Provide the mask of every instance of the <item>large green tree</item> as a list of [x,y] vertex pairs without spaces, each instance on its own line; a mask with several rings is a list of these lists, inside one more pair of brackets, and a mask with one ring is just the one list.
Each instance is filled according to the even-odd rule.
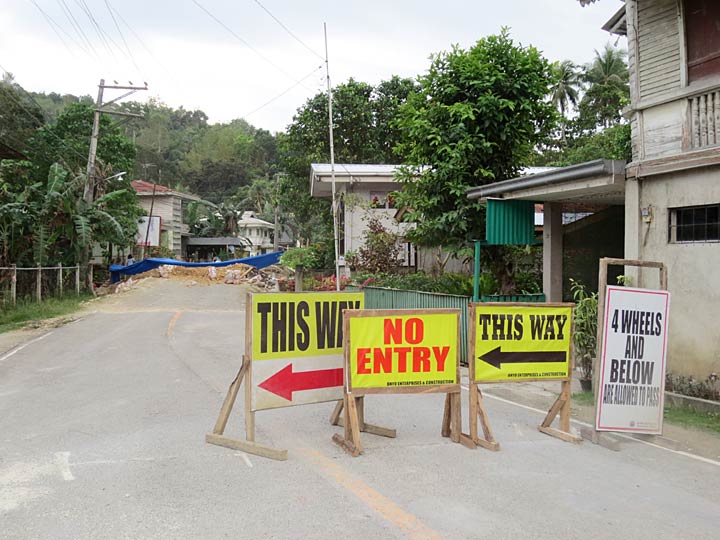
[[545,139],[556,123],[556,111],[548,98],[553,80],[550,64],[537,49],[515,44],[505,29],[501,34],[483,38],[467,50],[454,46],[452,50],[434,55],[428,72],[419,78],[420,91],[411,95],[407,103],[400,108],[399,126],[404,136],[398,150],[405,159],[399,178],[404,184],[398,199],[408,210],[407,217],[417,225],[408,234],[416,244],[428,246],[443,246],[456,252],[468,246],[471,240],[484,237],[484,208],[479,202],[467,200],[467,188],[514,177],[528,160],[536,144]]
[[[333,88],[333,119],[335,162],[340,163],[399,163],[399,158],[393,150],[398,141],[399,134],[396,121],[399,108],[417,87],[413,80],[394,77],[375,86],[352,79]],[[310,199],[308,180],[311,162],[328,163],[330,155],[328,127],[328,103],[326,94],[318,93],[299,108],[286,132],[278,136],[278,150],[281,167],[285,174],[281,180],[280,201],[284,210],[294,213],[297,236],[306,241],[333,237],[327,234],[332,225],[328,200]]]

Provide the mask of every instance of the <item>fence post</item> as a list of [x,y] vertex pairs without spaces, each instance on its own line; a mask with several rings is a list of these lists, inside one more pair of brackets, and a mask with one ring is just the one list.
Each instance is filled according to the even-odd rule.
[[295,270],[295,292],[302,292],[303,276],[303,269],[304,271],[303,265],[297,264]]
[[57,282],[59,294],[60,297],[64,296],[63,295],[63,270],[62,263],[59,263],[58,268],[58,273]]
[[79,262],[76,266],[75,279],[75,283],[76,293],[79,297],[80,293],[80,267]]
[[88,264],[87,279],[87,283],[88,289],[94,296],[95,294],[93,280],[93,265],[90,261]]
[[42,268],[38,262],[37,274],[36,285],[36,299],[39,304],[42,300]]
[[12,305],[16,307],[17,285],[17,271],[16,264],[12,264],[11,289],[11,293]]

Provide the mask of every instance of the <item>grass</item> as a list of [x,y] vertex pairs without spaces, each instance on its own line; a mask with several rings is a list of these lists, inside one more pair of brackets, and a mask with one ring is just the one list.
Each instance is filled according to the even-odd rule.
[[720,433],[720,414],[714,413],[702,413],[683,407],[666,406],[664,412],[664,418],[667,422],[689,428],[698,429]]
[[31,322],[35,322],[70,314],[78,310],[82,302],[86,301],[92,297],[89,293],[78,295],[70,295],[59,298],[50,298],[40,303],[29,300],[21,301],[14,307],[0,311],[0,333],[9,331],[24,327]]
[[[715,432],[720,434],[720,414],[712,413],[703,413],[692,410],[685,407],[678,407],[671,405],[666,405],[664,409],[664,420],[668,423],[688,428]],[[584,406],[594,406],[594,400],[592,392],[580,392],[572,394],[572,401],[576,404]]]

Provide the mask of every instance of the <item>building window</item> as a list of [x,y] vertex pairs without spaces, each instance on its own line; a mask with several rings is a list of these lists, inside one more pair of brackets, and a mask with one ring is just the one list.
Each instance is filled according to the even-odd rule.
[[685,38],[686,36],[688,81],[692,82],[710,76],[720,74],[720,33],[717,28],[720,23],[720,3],[716,0],[684,0]]
[[720,242],[720,204],[714,205],[688,207],[669,209],[669,242],[674,243],[709,242]]

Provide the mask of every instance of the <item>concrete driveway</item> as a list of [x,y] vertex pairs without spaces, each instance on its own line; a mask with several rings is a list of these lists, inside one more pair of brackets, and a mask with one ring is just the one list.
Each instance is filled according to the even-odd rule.
[[[256,417],[258,442],[290,450],[287,462],[276,462],[204,443],[204,436],[212,428],[228,386],[240,365],[244,326],[244,288],[235,285],[191,286],[176,281],[146,280],[132,291],[93,302],[84,317],[0,358],[0,538],[15,539],[306,539],[410,538],[415,539],[606,539],[717,539],[720,520],[720,464],[633,441],[624,442],[620,453],[587,443],[572,445],[537,432],[543,414],[509,402],[489,399],[487,405],[501,452],[472,451],[439,436],[442,395],[366,397],[366,420],[399,430],[396,440],[364,435],[365,455],[352,459],[330,441],[337,430],[327,423],[333,403],[259,412]],[[239,436],[243,425],[240,406],[231,415],[227,434]],[[463,413],[467,415],[467,393],[463,392]]]

